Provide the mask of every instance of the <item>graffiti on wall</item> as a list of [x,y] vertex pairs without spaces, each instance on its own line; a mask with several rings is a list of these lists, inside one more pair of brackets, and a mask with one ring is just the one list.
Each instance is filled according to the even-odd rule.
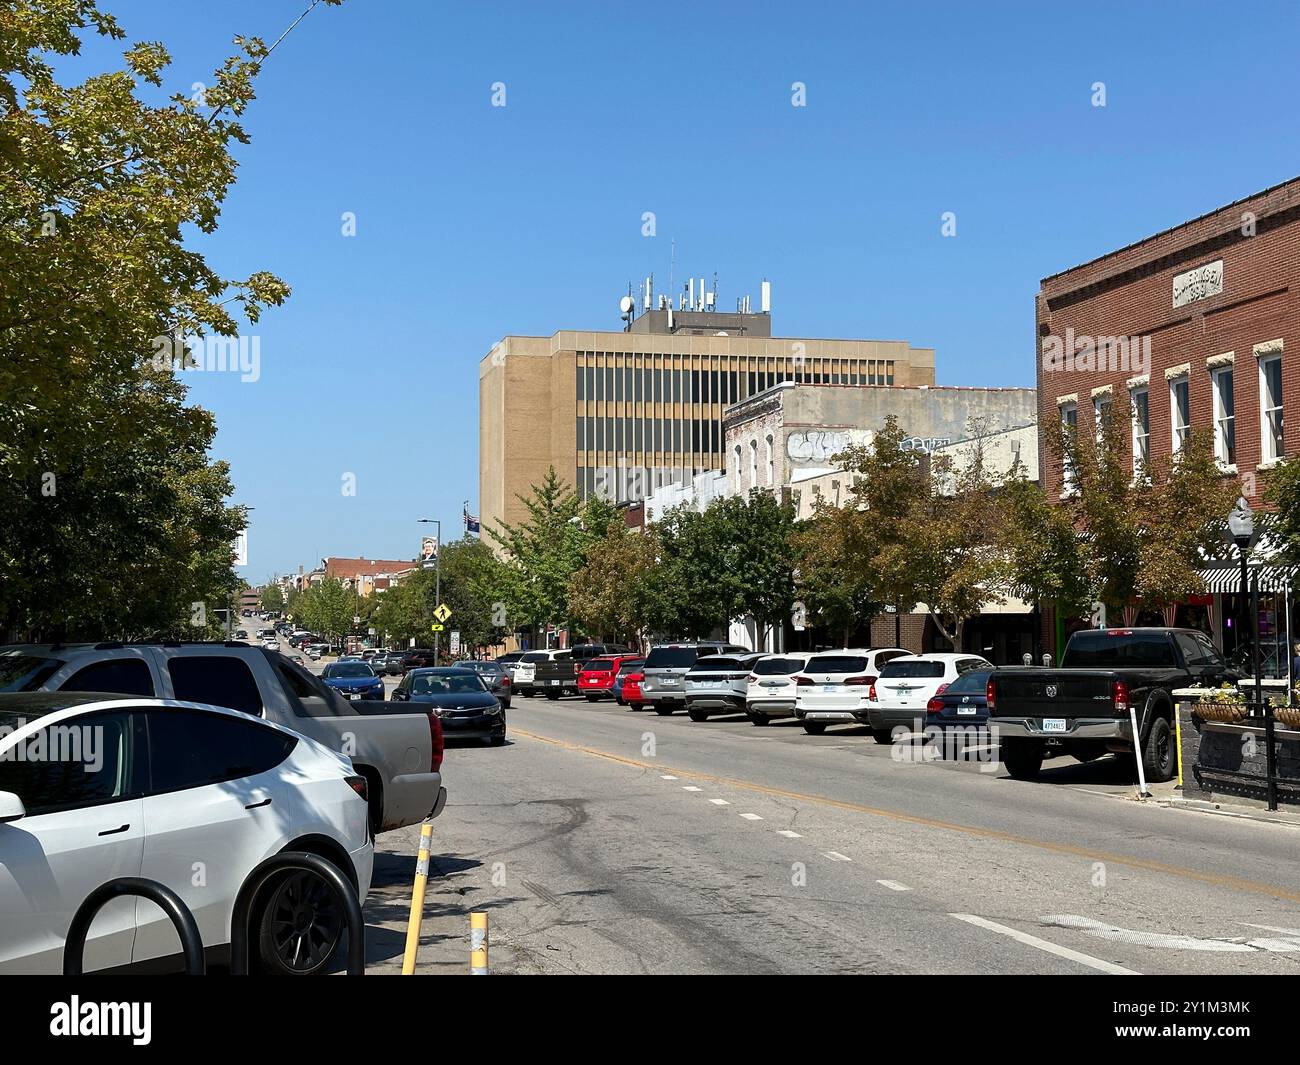
[[[810,429],[793,432],[788,435],[786,443],[787,455],[792,464],[826,465],[832,461],[835,455],[841,453],[852,445],[868,445],[874,437],[874,432],[869,430]],[[935,448],[951,443],[951,437],[908,437],[900,443],[904,450],[931,453]]]

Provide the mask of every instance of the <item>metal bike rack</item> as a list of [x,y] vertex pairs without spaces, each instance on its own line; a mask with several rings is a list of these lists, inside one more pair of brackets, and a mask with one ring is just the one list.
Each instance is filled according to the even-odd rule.
[[347,975],[363,975],[365,954],[363,914],[356,891],[345,875],[332,863],[317,855],[304,852],[284,852],[268,858],[252,871],[237,896],[232,916],[230,966],[232,975],[248,975],[250,928],[253,905],[266,883],[278,874],[290,870],[315,872],[327,882],[344,908],[348,939]]
[[125,896],[141,897],[153,902],[166,913],[179,935],[185,959],[186,975],[203,975],[205,971],[204,951],[198,927],[190,910],[176,893],[161,883],[145,878],[126,877],[110,881],[93,890],[77,910],[69,927],[64,949],[63,972],[65,976],[82,975],[85,943],[92,921],[105,904],[114,899]]

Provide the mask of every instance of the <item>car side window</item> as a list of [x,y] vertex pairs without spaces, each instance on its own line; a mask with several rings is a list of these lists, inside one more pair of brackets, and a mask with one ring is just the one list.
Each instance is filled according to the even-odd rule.
[[77,809],[118,801],[132,795],[134,745],[131,712],[108,711],[80,716],[47,726],[22,744],[24,757],[0,759],[0,790],[17,793],[29,815]]
[[145,697],[153,697],[155,693],[153,681],[147,663],[141,658],[112,658],[90,664],[77,671],[59,688],[63,691],[86,692],[102,692]]
[[263,714],[263,701],[254,676],[246,662],[232,655],[179,655],[168,659],[168,669],[176,699],[224,706],[257,717]]
[[158,794],[213,784],[264,773],[284,761],[297,744],[296,738],[260,724],[211,712],[181,709],[161,709],[145,713],[149,743],[150,780],[147,794]]

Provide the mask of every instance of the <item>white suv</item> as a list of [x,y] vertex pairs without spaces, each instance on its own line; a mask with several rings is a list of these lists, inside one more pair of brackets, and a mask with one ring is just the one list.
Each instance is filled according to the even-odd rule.
[[975,654],[946,652],[898,657],[887,664],[870,690],[869,722],[874,739],[881,744],[891,743],[894,730],[901,727],[919,732],[925,727],[928,700],[941,693],[962,674],[974,669],[993,669],[992,663]]
[[796,675],[802,671],[811,655],[808,651],[764,655],[752,665],[748,678],[745,695],[747,716],[754,725],[768,725],[773,718],[794,715],[796,700]]
[[825,731],[828,724],[845,723],[866,724],[870,690],[884,666],[893,659],[910,655],[902,648],[878,648],[874,649],[843,649],[819,652],[811,656],[801,673],[796,676],[796,700],[794,712],[808,734],[817,735]]

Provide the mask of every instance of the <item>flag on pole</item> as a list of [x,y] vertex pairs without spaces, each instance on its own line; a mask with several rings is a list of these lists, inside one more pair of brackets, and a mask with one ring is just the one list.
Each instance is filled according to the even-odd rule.
[[478,517],[474,516],[469,513],[466,505],[463,509],[463,517],[467,533],[480,534],[480,521]]

